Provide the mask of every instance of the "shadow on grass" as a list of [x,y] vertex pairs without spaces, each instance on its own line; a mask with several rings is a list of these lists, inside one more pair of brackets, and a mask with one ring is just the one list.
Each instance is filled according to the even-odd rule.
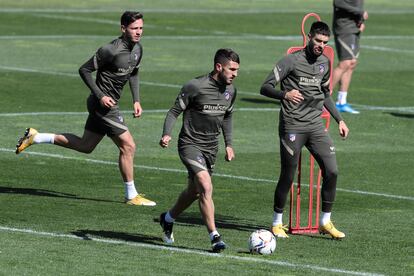
[[124,203],[117,201],[108,200],[92,198],[79,197],[74,194],[65,193],[54,191],[42,189],[28,188],[22,188],[4,187],[0,187],[0,194],[17,194],[26,195],[37,196],[52,197],[65,198],[79,200],[85,200],[99,202],[120,203]]
[[387,114],[389,114],[395,117],[406,118],[410,119],[414,119],[414,114],[412,113],[402,113],[390,112]]
[[122,232],[109,231],[103,230],[95,230],[83,229],[81,230],[74,231],[70,233],[85,240],[93,240],[93,238],[103,238],[112,240],[116,240],[124,242],[138,243],[142,243],[157,246],[168,249],[168,247],[188,250],[194,250],[207,252],[211,253],[213,251],[198,248],[194,248],[181,246],[171,245],[166,245],[162,240],[160,236],[153,236],[136,233],[134,234]]
[[[248,232],[252,232],[259,229],[268,229],[270,226],[266,226],[248,223],[242,221],[238,218],[229,216],[224,216],[219,214],[215,214],[215,222],[218,229],[229,229]],[[205,225],[200,213],[188,213],[183,213],[176,219],[175,224],[179,225],[192,226],[203,226]],[[155,218],[154,221],[159,223],[159,218]]]
[[252,103],[262,104],[266,104],[270,103],[276,105],[276,106],[280,106],[280,102],[276,101],[278,100],[267,99],[263,97],[263,99],[253,98],[241,98],[241,101]]

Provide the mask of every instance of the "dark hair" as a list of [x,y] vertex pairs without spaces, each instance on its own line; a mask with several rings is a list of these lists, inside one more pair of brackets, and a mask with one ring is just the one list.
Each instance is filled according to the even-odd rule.
[[223,65],[230,61],[233,61],[237,63],[240,63],[239,55],[234,51],[232,49],[226,48],[222,48],[218,50],[217,51],[214,58],[214,64],[219,63]]
[[329,26],[325,23],[321,21],[317,21],[312,24],[309,32],[311,36],[315,36],[317,34],[325,35],[326,36],[330,36],[331,32]]
[[127,11],[125,11],[122,15],[120,21],[121,21],[121,25],[126,27],[137,20],[142,19],[143,19],[143,14],[139,12]]

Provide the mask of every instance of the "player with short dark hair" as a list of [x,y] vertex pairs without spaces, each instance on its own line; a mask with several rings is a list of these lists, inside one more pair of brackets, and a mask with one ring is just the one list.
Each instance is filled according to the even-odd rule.
[[[290,54],[279,60],[264,82],[260,91],[262,95],[280,100],[281,104],[281,110],[279,116],[279,127],[281,170],[274,196],[274,214],[272,226],[272,231],[275,236],[282,238],[287,238],[286,230],[282,223],[282,216],[288,193],[293,182],[302,147],[305,146],[312,154],[322,170],[323,181],[322,190],[322,211],[319,232],[329,234],[335,238],[344,238],[345,234],[337,230],[333,225],[330,219],[332,207],[335,197],[337,177],[338,172],[335,153],[335,148],[332,140],[326,130],[321,116],[323,107],[327,109],[339,125],[339,134],[346,139],[349,131],[343,119],[336,109],[329,90],[330,67],[328,58],[323,55],[324,48],[328,42],[330,35],[329,27],[323,22],[314,22],[308,35],[309,41],[304,49]],[[280,90],[276,88],[280,84]]]
[[[139,94],[139,82],[138,73],[143,51],[140,42],[143,32],[143,15],[139,12],[125,11],[121,18],[121,36],[98,49],[96,53],[84,64],[80,67],[79,72],[82,79],[89,88],[91,92],[87,100],[87,108],[89,113],[82,138],[69,133],[60,134],[46,133],[39,133],[33,128],[28,128],[16,146],[16,154],[18,154],[33,144],[44,143],[53,144],[85,153],[91,153],[104,137],[106,135],[112,139],[119,149],[119,167],[125,186],[125,202],[130,205],[138,205],[155,206],[155,202],[145,198],[137,192],[134,182],[134,156],[136,147],[133,138],[120,113],[118,104],[124,86],[128,81],[132,93],[133,101],[134,117],[139,118],[142,113]],[[96,70],[96,81],[92,76]]]
[[232,145],[232,114],[236,97],[236,90],[232,83],[238,74],[240,60],[238,54],[230,49],[219,49],[215,54],[213,71],[209,74],[195,78],[183,86],[173,106],[167,113],[160,142],[161,147],[167,147],[171,139],[171,134],[173,126],[179,115],[183,112],[183,123],[178,141],[178,152],[181,160],[188,170],[188,186],[180,195],[172,209],[160,215],[160,223],[164,231],[163,240],[167,243],[174,243],[174,238],[172,228],[176,218],[196,200],[198,199],[201,213],[209,234],[213,252],[219,252],[227,248],[216,228],[214,216],[214,205],[212,195],[213,189],[211,177],[215,163],[219,143],[218,138],[221,131],[223,132],[226,153],[225,157],[226,161],[231,161],[235,156]]
[[336,106],[340,112],[346,112],[354,114],[360,113],[347,103],[348,90],[351,82],[353,72],[357,65],[357,60],[359,56],[360,44],[360,34],[364,31],[365,27],[364,21],[368,19],[368,13],[363,8],[363,0],[334,0],[333,5],[333,31],[335,38],[335,43],[338,56],[339,62],[333,73],[333,87],[334,89],[339,82],[340,86],[338,92]]

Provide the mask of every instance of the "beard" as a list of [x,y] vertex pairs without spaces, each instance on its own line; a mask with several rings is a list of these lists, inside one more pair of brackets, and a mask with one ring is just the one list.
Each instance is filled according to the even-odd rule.
[[308,53],[309,53],[315,58],[316,58],[322,55],[323,53],[323,48],[319,46],[315,46],[314,44],[310,42],[308,45],[308,49],[307,47]]
[[232,82],[232,80],[231,79],[227,79],[225,76],[223,72],[219,72],[218,77],[218,81],[222,84],[230,85]]

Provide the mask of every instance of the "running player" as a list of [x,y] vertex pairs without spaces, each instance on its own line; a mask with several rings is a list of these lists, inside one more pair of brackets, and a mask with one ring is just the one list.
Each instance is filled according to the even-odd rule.
[[[330,70],[328,58],[322,54],[330,36],[329,26],[322,22],[313,22],[308,36],[309,42],[304,49],[288,55],[281,59],[270,73],[264,82],[260,91],[262,95],[280,100],[281,108],[279,119],[279,129],[281,164],[281,172],[274,196],[274,214],[272,226],[272,233],[279,238],[287,238],[286,230],[282,223],[282,216],[288,193],[293,181],[302,149],[305,145],[315,158],[321,168],[323,177],[322,196],[322,211],[319,232],[329,234],[334,238],[344,238],[345,234],[337,230],[333,225],[330,219],[332,207],[335,197],[337,177],[338,173],[334,146],[332,140],[326,131],[321,116],[323,106],[327,109],[339,125],[339,133],[345,139],[349,131],[347,127],[330,96],[329,83]],[[276,88],[280,82],[281,90]]]
[[339,62],[333,73],[333,88],[335,88],[339,81],[340,86],[337,97],[336,107],[341,112],[346,112],[354,114],[359,114],[359,111],[355,110],[347,102],[347,94],[351,81],[353,72],[357,64],[357,60],[359,55],[360,34],[364,31],[365,27],[364,21],[368,19],[368,13],[363,10],[363,0],[334,0],[333,23],[333,31],[335,38],[335,42],[337,53],[339,58]]
[[[139,12],[125,11],[121,17],[121,29],[122,35],[108,44],[98,49],[96,53],[79,69],[80,76],[89,88],[91,92],[87,100],[87,107],[89,114],[82,137],[66,133],[61,134],[45,133],[38,133],[34,128],[28,128],[16,146],[16,154],[18,154],[33,144],[46,143],[53,144],[85,153],[91,153],[100,142],[105,135],[109,136],[119,149],[119,167],[125,186],[125,202],[130,205],[140,205],[153,206],[157,203],[145,198],[137,192],[134,181],[133,161],[136,147],[132,136],[126,125],[120,113],[118,104],[124,86],[128,80],[133,98],[134,117],[139,118],[142,113],[139,94],[139,83],[138,72],[143,51],[140,42],[143,32],[143,15]],[[96,81],[94,81],[92,72],[96,71]]]
[[201,213],[210,237],[213,252],[219,252],[225,249],[226,245],[215,227],[214,206],[212,195],[213,189],[211,177],[213,170],[218,149],[218,138],[221,131],[223,132],[226,153],[225,157],[226,161],[231,161],[235,156],[232,145],[232,115],[236,94],[236,90],[233,85],[233,80],[237,77],[240,63],[238,54],[230,49],[219,49],[216,53],[214,59],[214,69],[210,74],[195,78],[183,86],[173,106],[167,114],[164,124],[162,137],[159,144],[163,147],[167,147],[171,139],[171,131],[178,116],[183,112],[183,123],[178,141],[178,152],[181,160],[188,170],[188,186],[179,196],[174,206],[168,211],[160,215],[160,223],[164,233],[163,240],[167,243],[174,243],[174,238],[172,228],[176,218],[196,200],[198,199]]

